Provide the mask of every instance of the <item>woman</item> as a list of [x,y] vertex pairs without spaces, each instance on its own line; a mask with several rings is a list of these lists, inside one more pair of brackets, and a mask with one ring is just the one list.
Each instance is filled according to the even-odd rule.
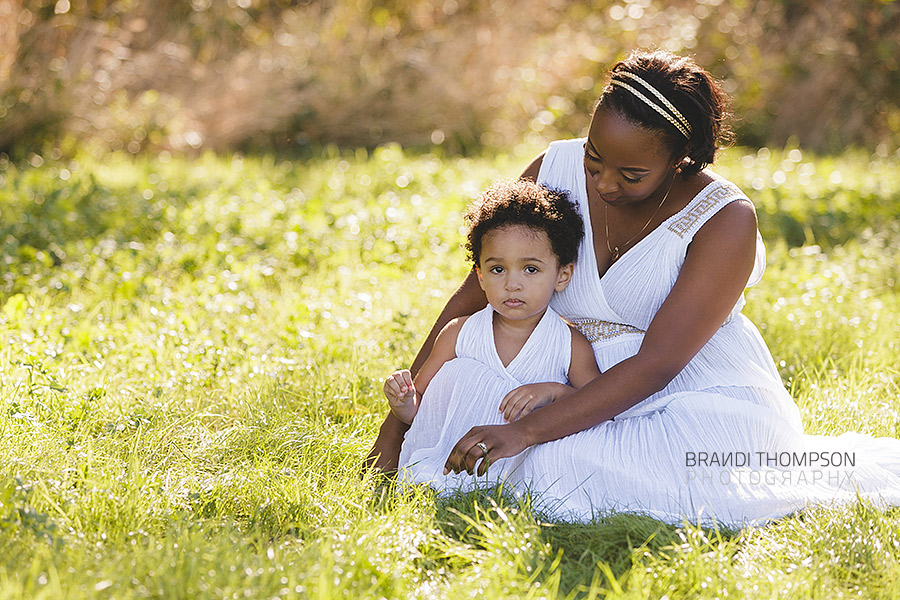
[[[667,521],[713,519],[736,525],[779,517],[811,503],[855,500],[857,495],[900,505],[900,442],[847,434],[838,438],[804,435],[797,407],[784,389],[772,359],[756,328],[741,313],[744,288],[758,281],[766,262],[752,204],[735,186],[706,170],[725,138],[726,97],[711,76],[689,59],[658,52],[636,53],[612,67],[610,80],[595,109],[587,138],[553,143],[522,175],[576,197],[587,229],[570,287],[556,296],[550,306],[581,329],[591,342],[602,374],[575,393],[509,424],[473,428],[455,444],[446,461],[447,471],[483,473],[489,461],[527,453],[515,480],[537,494],[547,512],[564,518],[587,519],[600,510],[642,511]],[[484,307],[485,299],[471,273],[443,311],[414,368],[445,321]],[[391,467],[401,429],[388,419],[373,450],[383,467]]]

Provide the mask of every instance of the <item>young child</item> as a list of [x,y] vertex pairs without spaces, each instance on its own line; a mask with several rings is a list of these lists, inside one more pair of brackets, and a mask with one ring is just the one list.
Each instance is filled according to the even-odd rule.
[[[584,336],[564,322],[548,303],[555,292],[564,290],[570,281],[579,244],[584,234],[581,216],[567,197],[526,179],[492,185],[469,209],[465,216],[469,228],[466,246],[489,305],[471,316],[451,320],[436,338],[433,349],[414,379],[408,370],[397,371],[385,380],[384,391],[392,411],[402,422],[413,423],[404,440],[399,463],[407,478],[454,488],[453,476],[442,476],[444,462],[455,442],[473,426],[513,421],[581,387],[600,373],[590,344]],[[465,407],[465,414],[450,414],[450,407]],[[465,402],[450,401],[457,394],[464,394]]]

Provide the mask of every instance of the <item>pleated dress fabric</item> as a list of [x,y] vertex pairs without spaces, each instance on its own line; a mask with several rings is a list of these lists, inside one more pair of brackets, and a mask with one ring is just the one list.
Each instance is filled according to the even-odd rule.
[[[768,349],[755,326],[740,312],[745,303],[742,297],[722,326],[689,363],[665,388],[611,420],[573,435],[533,447],[506,477],[520,490],[529,490],[546,516],[583,522],[608,511],[641,512],[668,522],[717,522],[733,526],[766,522],[813,504],[845,503],[867,498],[879,506],[900,505],[900,440],[849,433],[838,436],[804,435],[798,408],[784,387]],[[566,191],[579,207],[586,233],[570,286],[551,300],[551,306],[588,337],[602,371],[637,353],[650,322],[674,285],[694,234],[722,207],[745,196],[733,183],[717,178],[682,209],[634,245],[600,277],[595,255],[583,164],[585,138],[551,143],[543,161],[538,180],[547,187]],[[747,285],[757,283],[765,267],[765,248],[758,236],[756,267]]]
[[494,310],[490,306],[468,317],[460,329],[455,348],[456,357],[443,365],[430,382],[411,426],[405,436],[400,455],[400,478],[407,482],[429,483],[438,490],[466,490],[478,485],[495,484],[507,479],[530,454],[530,449],[513,458],[500,460],[491,465],[486,476],[478,478],[463,473],[443,475],[444,464],[456,442],[474,426],[504,423],[499,407],[502,398],[511,390],[528,383],[551,382],[566,383],[571,359],[571,329],[552,308],[548,308],[522,348],[513,360],[504,366],[497,352],[493,332]]

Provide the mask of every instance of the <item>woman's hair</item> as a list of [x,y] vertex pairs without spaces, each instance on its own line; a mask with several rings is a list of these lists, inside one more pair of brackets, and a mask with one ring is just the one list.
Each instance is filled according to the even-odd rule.
[[527,179],[497,182],[482,193],[476,201],[470,205],[464,216],[469,228],[465,247],[473,263],[478,266],[484,235],[493,230],[510,226],[519,225],[545,232],[560,266],[572,263],[576,260],[580,243],[584,235],[584,225],[576,207],[564,192],[551,190]]
[[[733,136],[726,122],[730,114],[730,100],[717,81],[691,59],[663,51],[637,51],[611,68],[611,79],[597,102],[595,111],[602,107],[610,108],[638,126],[660,132],[672,155],[676,156],[687,150],[688,161],[681,167],[684,175],[695,174],[713,162],[717,150],[732,144]],[[664,100],[658,100],[653,91],[645,88],[644,81],[663,96]],[[683,133],[679,116],[686,118],[688,134]],[[674,112],[665,106],[666,100],[673,106]]]

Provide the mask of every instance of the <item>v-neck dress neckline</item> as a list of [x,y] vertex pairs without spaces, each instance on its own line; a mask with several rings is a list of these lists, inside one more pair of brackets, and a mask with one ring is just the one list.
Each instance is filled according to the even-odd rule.
[[487,328],[488,328],[487,335],[491,342],[491,346],[493,350],[493,357],[496,361],[496,367],[512,377],[518,379],[515,374],[520,363],[527,360],[528,353],[534,352],[533,346],[542,335],[543,331],[547,326],[545,322],[550,318],[558,319],[559,317],[552,309],[548,308],[544,313],[535,327],[531,332],[525,342],[516,355],[507,365],[503,365],[503,362],[499,354],[493,327],[493,321],[497,312],[489,305],[490,311],[490,318],[484,320]]
[[601,294],[603,281],[609,273],[623,264],[632,252],[653,238],[672,222],[682,217],[693,208],[698,199],[705,197],[709,190],[720,181],[714,178],[711,182],[704,186],[702,190],[681,209],[661,222],[658,226],[652,229],[626,251],[620,255],[619,259],[609,265],[602,276],[599,271],[599,262],[596,254],[594,232],[590,210],[590,196],[587,190],[587,178],[582,168],[576,180],[584,194],[584,206],[580,207],[584,223],[585,237],[584,252],[588,255],[580,260],[589,260],[594,267],[595,281]]

